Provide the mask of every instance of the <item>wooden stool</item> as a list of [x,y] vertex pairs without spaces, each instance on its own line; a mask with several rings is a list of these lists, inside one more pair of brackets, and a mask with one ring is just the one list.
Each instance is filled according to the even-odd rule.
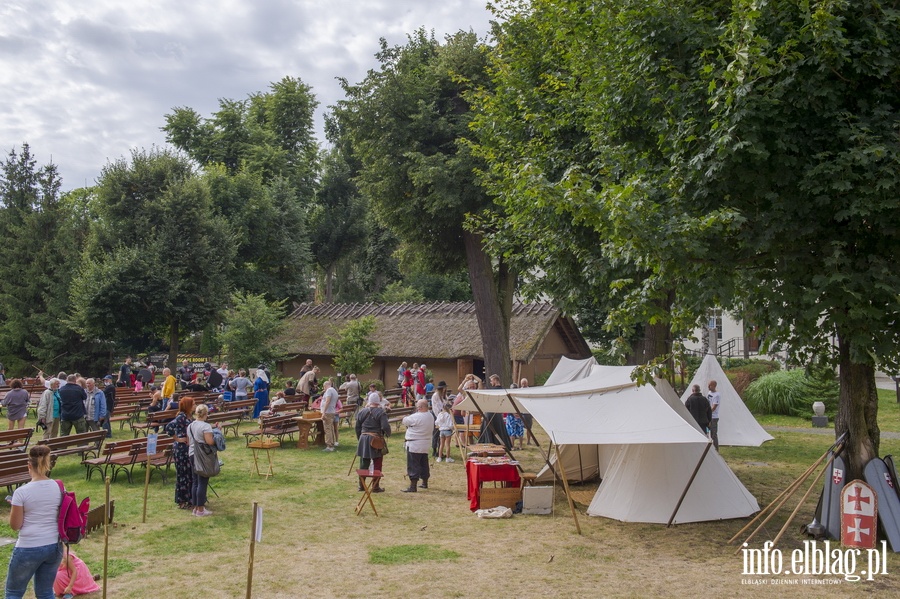
[[[256,475],[267,477],[274,476],[274,467],[270,450],[280,446],[280,441],[269,439],[261,439],[249,443],[248,446],[252,451]],[[268,462],[268,470],[264,473],[260,472],[258,461],[258,455],[260,451],[265,451]],[[254,474],[251,469],[251,476]]]
[[536,478],[538,474],[531,472],[520,472],[520,478],[522,482],[522,486],[528,485],[529,486],[533,486]]
[[377,518],[378,515],[371,495],[376,483],[382,478],[382,471],[378,470],[371,472],[367,469],[357,469],[357,473],[364,489],[363,495],[357,504],[355,512],[357,516],[360,515],[365,506],[367,501],[371,506]]

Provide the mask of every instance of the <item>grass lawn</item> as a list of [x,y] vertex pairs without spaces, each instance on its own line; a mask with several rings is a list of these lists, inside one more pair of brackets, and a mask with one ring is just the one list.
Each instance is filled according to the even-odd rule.
[[[174,506],[172,482],[164,486],[156,476],[150,484],[148,523],[141,523],[143,474],[138,472],[134,485],[120,479],[110,487],[116,506],[115,526],[110,529],[109,596],[122,599],[156,597],[245,597],[252,503],[257,500],[264,510],[263,540],[256,548],[253,597],[506,597],[657,597],[705,595],[720,597],[765,596],[850,596],[877,593],[900,594],[900,557],[889,554],[888,575],[869,582],[806,586],[775,586],[767,576],[765,586],[742,584],[742,559],[726,541],[747,522],[739,520],[680,525],[669,529],[659,525],[625,523],[584,515],[586,505],[577,505],[583,535],[577,535],[563,494],[558,488],[553,516],[517,516],[508,520],[479,520],[469,511],[463,462],[432,464],[431,489],[414,494],[403,494],[405,463],[399,434],[391,439],[385,463],[385,493],[374,496],[380,518],[368,510],[355,517],[356,481],[346,474],[355,453],[355,438],[344,426],[338,451],[298,450],[291,444],[274,451],[276,476],[268,480],[250,477],[251,452],[230,436],[222,475],[212,480],[218,497],[211,495],[212,518],[197,518]],[[824,435],[775,432],[775,440],[757,448],[722,448],[722,454],[763,507],[824,452],[833,439]],[[89,495],[96,506],[103,502],[103,482],[86,481],[77,457],[61,458],[53,472],[81,497]],[[84,540],[76,550],[95,574],[102,571],[103,531]],[[799,526],[811,521],[815,501],[809,500],[780,544],[784,552],[803,546]],[[898,431],[898,409],[893,393],[881,397],[882,430]],[[543,460],[533,446],[517,454],[528,470],[536,470]],[[773,539],[796,500],[760,534],[760,540]],[[0,508],[0,536],[14,536],[7,525],[8,506]],[[884,440],[880,453],[900,455],[899,440]],[[0,547],[0,571],[5,573],[12,546]],[[796,419],[786,426],[810,427],[808,421]],[[117,438],[131,437],[128,430],[115,433]]]

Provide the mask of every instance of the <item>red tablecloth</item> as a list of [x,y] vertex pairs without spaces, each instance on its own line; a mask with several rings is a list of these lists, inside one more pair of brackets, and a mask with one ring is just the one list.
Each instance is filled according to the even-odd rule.
[[467,484],[467,497],[470,502],[470,509],[474,511],[480,508],[480,488],[482,482],[500,481],[510,483],[508,486],[517,487],[521,486],[521,481],[518,469],[515,465],[507,464],[496,465],[480,464],[470,461],[466,461]]

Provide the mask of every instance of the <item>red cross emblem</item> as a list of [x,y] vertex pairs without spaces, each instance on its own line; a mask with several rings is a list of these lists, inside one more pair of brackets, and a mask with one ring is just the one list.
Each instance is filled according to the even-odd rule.
[[836,468],[833,471],[833,483],[836,485],[840,485],[843,479],[843,470]]
[[857,511],[861,511],[861,504],[864,503],[868,504],[871,503],[871,497],[861,495],[859,489],[855,489],[856,494],[849,494],[847,498],[847,502],[855,504],[853,508]]
[[867,548],[874,547],[876,539],[877,509],[877,498],[873,489],[862,480],[855,480],[848,483],[841,492],[841,543],[844,547]]

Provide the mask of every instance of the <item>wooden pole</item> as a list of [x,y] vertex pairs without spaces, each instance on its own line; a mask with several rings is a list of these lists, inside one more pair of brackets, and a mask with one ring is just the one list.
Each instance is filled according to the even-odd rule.
[[[729,544],[734,542],[738,538],[771,508],[787,493],[796,485],[798,485],[810,475],[815,469],[828,455],[828,453],[837,448],[838,444],[841,444],[846,434],[844,432],[831,446],[828,450],[802,474],[785,489],[769,504],[762,510],[746,525],[733,536],[728,542]],[[840,451],[835,451],[836,457]]]
[[[582,534],[575,509],[574,502],[571,497],[564,467],[561,467],[560,470],[562,477],[564,489],[571,512],[574,520],[577,533],[580,535]],[[557,460],[557,464],[561,464],[561,458],[559,452],[559,445],[555,443],[555,448]]]
[[712,445],[711,441],[707,443],[707,444],[679,499],[667,523],[667,528],[671,526],[683,501],[693,482]]
[[[145,481],[143,495],[143,506],[142,523],[146,523],[148,495],[150,476],[150,452],[145,451],[146,456],[145,473]],[[149,449],[149,443],[145,446]]]
[[518,416],[526,425],[526,429],[531,439],[533,439],[536,445],[541,453],[544,460],[548,467],[551,467],[548,454],[544,452],[538,441],[531,431],[531,426],[527,424],[520,409],[517,404],[507,390],[506,394],[509,399],[511,404],[514,408]]
[[104,543],[103,566],[103,585],[102,598],[106,599],[107,595],[108,567],[109,545],[109,531],[110,509],[110,480],[108,476],[105,479],[105,495],[104,518]]
[[790,515],[780,531],[773,541],[772,546],[774,548],[794,518],[799,510],[806,501],[814,488],[821,480],[823,476],[837,455],[832,455],[825,466],[817,476],[796,507]]
[[252,509],[250,545],[249,553],[248,570],[246,594],[246,599],[251,599],[254,559],[257,528],[258,502],[254,501]]
[[[799,478],[788,489],[781,500],[773,507],[771,512],[745,540],[744,543],[749,542],[774,516],[780,509],[794,494],[808,478],[815,468],[810,468]],[[743,544],[740,545],[734,553],[737,554],[742,550]],[[816,466],[824,459],[824,456],[817,461]]]
[[804,472],[779,494],[776,498],[757,513],[755,517],[734,535],[727,543],[731,544],[737,539],[762,517],[783,498],[785,494],[789,492],[803,480],[805,480],[820,462],[818,459],[814,464],[807,468]]
[[[496,434],[496,431],[493,431],[491,424],[492,424],[487,418],[485,414],[469,392],[467,389],[466,393],[469,398],[475,406],[478,409],[487,425],[487,428],[491,430]],[[504,451],[510,459],[511,461],[516,462],[516,466],[520,473],[525,471],[515,458],[510,449],[503,445],[502,446]]]

